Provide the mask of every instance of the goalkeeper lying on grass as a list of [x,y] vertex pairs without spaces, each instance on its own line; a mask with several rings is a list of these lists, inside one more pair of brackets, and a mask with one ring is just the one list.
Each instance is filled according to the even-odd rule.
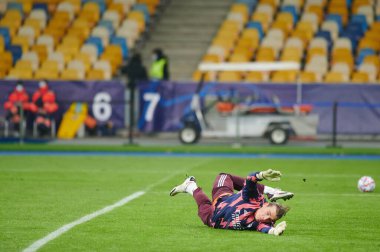
[[[286,227],[286,222],[282,221],[278,225],[274,226],[276,221],[286,214],[289,208],[276,203],[267,203],[263,194],[267,194],[269,201],[275,201],[279,199],[287,200],[293,197],[293,193],[283,191],[256,183],[264,179],[271,181],[279,181],[281,176],[280,172],[269,169],[265,171],[250,174],[246,179],[236,176],[230,174],[222,173],[217,176],[212,188],[212,202],[197,185],[194,177],[190,176],[181,184],[173,188],[169,195],[173,196],[179,193],[188,193],[192,195],[197,203],[198,207],[198,214],[204,224],[214,228],[244,230],[254,230],[278,236],[282,234]],[[240,191],[234,194],[234,190]]]

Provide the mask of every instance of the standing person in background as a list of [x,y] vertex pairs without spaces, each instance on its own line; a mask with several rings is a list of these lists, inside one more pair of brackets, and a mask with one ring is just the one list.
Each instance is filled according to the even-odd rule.
[[35,113],[36,118],[35,121],[37,125],[37,129],[40,136],[42,136],[51,130],[52,124],[51,124],[53,117],[54,113],[58,110],[58,106],[56,100],[55,93],[49,89],[47,82],[43,80],[39,82],[39,87],[37,91],[33,94],[32,101],[30,108],[31,112]]
[[149,74],[151,79],[154,80],[168,80],[170,79],[169,70],[169,62],[167,57],[160,48],[157,48],[153,50],[153,54],[152,56],[153,62],[152,62]]
[[29,96],[26,91],[22,83],[23,82],[17,82],[16,86],[13,92],[9,95],[7,100],[4,105],[4,109],[6,110],[6,119],[12,123],[13,125],[13,129],[15,134],[17,134],[20,129],[20,125],[23,120],[24,120],[25,116],[25,112],[29,110]]
[[129,105],[130,111],[130,123],[128,135],[130,145],[131,144],[133,143],[133,130],[135,122],[134,118],[135,104],[135,92],[137,85],[139,81],[143,81],[148,79],[147,71],[142,62],[141,55],[137,53],[131,58],[131,59],[129,63],[123,70],[123,72],[127,75],[128,79],[128,87],[130,91],[130,107]]

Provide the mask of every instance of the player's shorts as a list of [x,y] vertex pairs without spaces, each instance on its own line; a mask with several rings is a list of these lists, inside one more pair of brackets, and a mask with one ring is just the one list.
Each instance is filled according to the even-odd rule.
[[229,174],[221,173],[216,178],[213,185],[212,194],[212,203],[215,207],[215,205],[220,198],[224,196],[229,196],[233,194],[234,194],[234,189],[233,182]]

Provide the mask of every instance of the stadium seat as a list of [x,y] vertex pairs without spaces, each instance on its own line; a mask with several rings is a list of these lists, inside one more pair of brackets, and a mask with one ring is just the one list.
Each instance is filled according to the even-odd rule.
[[298,71],[294,70],[290,70],[288,71],[278,71],[274,72],[272,77],[271,80],[272,82],[279,83],[295,83],[297,80]]
[[259,83],[268,82],[269,80],[269,73],[267,72],[259,72],[253,71],[255,72],[248,72],[246,76],[245,77],[245,82],[254,83]]
[[364,84],[371,82],[370,81],[368,73],[364,72],[354,72],[351,80],[353,83],[357,83]]
[[312,72],[311,72],[304,71],[300,73],[299,78],[300,82],[303,83],[316,83],[321,81],[321,78],[318,78],[316,73]]
[[100,69],[104,71],[105,75],[105,79],[108,80],[111,78],[112,74],[112,67],[110,63],[108,61],[104,60],[98,60],[100,61],[96,61],[93,66],[93,69]]
[[218,80],[221,82],[240,82],[242,80],[240,72],[230,71],[221,71],[218,76]]
[[345,75],[339,72],[328,72],[325,77],[324,81],[327,83],[335,83],[337,84],[341,83],[348,82],[348,76]]
[[64,69],[61,74],[60,79],[63,80],[83,80],[85,76],[81,75],[81,73],[75,69]]

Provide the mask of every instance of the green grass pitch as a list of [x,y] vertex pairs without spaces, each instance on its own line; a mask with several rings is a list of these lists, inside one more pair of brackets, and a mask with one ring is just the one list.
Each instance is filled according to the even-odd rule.
[[[75,227],[42,247],[39,251],[282,251],[380,251],[380,194],[378,189],[371,193],[359,193],[356,187],[357,180],[364,175],[370,175],[380,184],[380,161],[372,160],[248,159],[201,158],[177,157],[76,156],[0,156],[0,251],[20,251],[36,241],[66,224],[114,203],[137,191],[147,191],[144,195],[110,212]],[[196,176],[198,183],[209,196],[213,180],[218,173],[222,171],[244,176],[250,172],[270,168],[279,169],[283,174],[282,180],[277,183],[265,182],[269,185],[294,192],[295,196],[292,200],[284,202],[292,208],[285,218],[289,226],[282,237],[276,237],[256,232],[216,230],[203,225],[197,215],[196,203],[191,196],[182,194],[170,198],[168,194],[171,188],[184,180],[186,174]]]

